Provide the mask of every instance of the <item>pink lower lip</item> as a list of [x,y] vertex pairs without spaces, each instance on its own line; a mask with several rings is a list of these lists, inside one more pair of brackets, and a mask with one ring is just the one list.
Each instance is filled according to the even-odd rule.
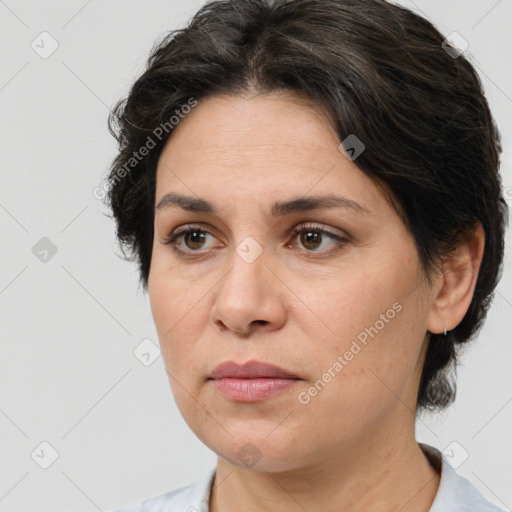
[[287,389],[295,384],[300,379],[280,378],[267,377],[269,378],[221,378],[212,380],[213,384],[218,391],[227,397],[240,402],[255,402],[267,399],[274,395]]

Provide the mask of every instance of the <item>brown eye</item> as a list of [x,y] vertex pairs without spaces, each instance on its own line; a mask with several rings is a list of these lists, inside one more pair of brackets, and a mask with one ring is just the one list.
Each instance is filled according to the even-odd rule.
[[300,240],[303,246],[308,249],[312,250],[316,250],[322,242],[322,233],[308,229],[301,232],[300,235]]
[[205,240],[206,236],[206,232],[198,230],[192,230],[181,234],[186,246],[191,249],[194,250],[200,249]]
[[[310,254],[315,253],[326,255],[335,251],[345,245],[350,241],[347,238],[341,237],[331,232],[325,230],[323,225],[316,225],[302,225],[295,228],[291,234],[293,238],[297,238],[300,244],[304,249],[305,252]],[[329,242],[331,242],[331,249],[322,249],[325,245],[329,246]]]
[[163,243],[166,245],[170,245],[176,252],[186,253],[187,252],[191,253],[198,252],[206,246],[207,237],[209,236],[213,237],[211,233],[198,227],[185,226],[184,228],[179,228],[170,235]]

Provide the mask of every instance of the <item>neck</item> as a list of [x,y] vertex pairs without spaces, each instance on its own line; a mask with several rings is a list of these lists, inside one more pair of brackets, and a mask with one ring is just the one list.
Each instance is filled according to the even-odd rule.
[[440,476],[430,464],[414,437],[414,420],[407,431],[395,432],[380,428],[380,435],[375,433],[365,439],[350,442],[336,451],[331,450],[329,454],[316,454],[316,460],[321,462],[305,464],[285,471],[274,472],[236,467],[220,456],[210,498],[210,512],[233,512],[241,510],[248,512],[276,512],[284,510],[288,512],[319,510],[326,512],[359,512],[364,509],[376,512],[429,512],[439,486]]

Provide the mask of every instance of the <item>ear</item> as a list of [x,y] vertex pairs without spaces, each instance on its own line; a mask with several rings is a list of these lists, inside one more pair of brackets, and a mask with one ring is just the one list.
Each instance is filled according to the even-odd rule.
[[442,333],[453,329],[461,322],[471,303],[484,251],[485,241],[485,233],[482,226],[479,222],[472,231],[460,235],[460,240],[457,247],[446,259],[442,267],[442,273],[433,288],[433,296],[431,308],[427,320],[427,329],[432,333]]

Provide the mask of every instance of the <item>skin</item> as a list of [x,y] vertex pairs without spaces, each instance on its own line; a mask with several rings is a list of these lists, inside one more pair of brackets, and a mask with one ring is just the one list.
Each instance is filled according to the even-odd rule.
[[[439,476],[416,443],[414,430],[417,391],[429,333],[452,329],[461,321],[471,301],[483,252],[484,234],[480,227],[466,237],[429,286],[422,271],[414,241],[380,189],[338,148],[340,141],[322,110],[293,92],[214,96],[202,100],[174,130],[158,161],[155,205],[169,192],[204,198],[218,207],[218,215],[190,212],[175,206],[156,209],[154,243],[148,286],[151,307],[174,397],[183,417],[200,440],[218,455],[217,472],[209,504],[211,512],[252,511],[337,511],[427,512],[439,487]],[[250,404],[236,402],[221,395],[206,377],[216,365],[229,359],[241,363],[253,359],[268,362],[294,372],[301,378],[293,386],[267,400]],[[267,213],[272,203],[292,198],[332,193],[352,199],[370,211],[367,215],[343,208],[324,208],[271,220]],[[370,327],[397,302],[401,308],[306,405],[298,400],[299,393],[306,393],[351,346],[359,333]],[[323,224],[325,231],[348,238],[343,245],[325,235],[313,243],[302,235],[290,236],[293,229],[303,223]],[[187,256],[175,252],[164,240],[179,227],[191,224],[208,232],[203,240],[184,236],[176,242]],[[250,264],[235,250],[246,237],[253,237],[263,252]],[[260,459],[251,467],[236,454],[251,442]]]

